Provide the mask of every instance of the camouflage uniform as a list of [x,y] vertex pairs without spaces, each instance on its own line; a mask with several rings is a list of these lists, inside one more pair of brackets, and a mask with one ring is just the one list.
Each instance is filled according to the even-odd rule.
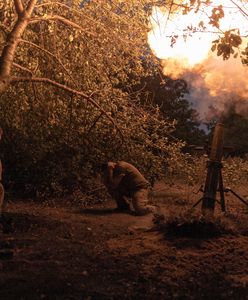
[[113,177],[117,176],[121,174],[125,174],[117,188],[115,189],[108,188],[109,193],[115,200],[119,209],[129,209],[129,204],[126,198],[131,198],[134,210],[137,215],[142,215],[146,214],[150,212],[154,212],[155,208],[154,206],[148,205],[148,189],[150,185],[149,183],[136,167],[126,162],[122,161],[118,161],[115,166],[113,172]]

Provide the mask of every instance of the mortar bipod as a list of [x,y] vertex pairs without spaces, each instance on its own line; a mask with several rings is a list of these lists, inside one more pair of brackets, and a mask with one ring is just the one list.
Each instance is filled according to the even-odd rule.
[[[207,174],[204,187],[203,193],[203,197],[196,202],[193,207],[197,206],[202,201],[202,208],[203,214],[207,210],[213,214],[215,207],[215,202],[220,203],[222,211],[225,211],[225,192],[231,192],[235,196],[242,202],[248,206],[248,204],[246,201],[230,188],[225,189],[223,185],[222,168],[223,168],[222,161],[223,152],[224,146],[224,127],[222,123],[217,123],[214,129],[213,137],[209,157],[207,164]],[[220,194],[220,201],[216,200],[216,195],[218,191]]]

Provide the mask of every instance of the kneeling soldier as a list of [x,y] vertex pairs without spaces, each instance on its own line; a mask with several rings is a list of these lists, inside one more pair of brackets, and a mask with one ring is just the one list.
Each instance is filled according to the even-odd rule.
[[129,163],[123,161],[113,162],[110,161],[102,166],[102,171],[104,172],[103,181],[109,192],[116,202],[117,206],[117,210],[123,211],[130,210],[130,206],[126,198],[131,198],[135,214],[138,215],[145,215],[149,213],[155,212],[155,207],[151,205],[148,205],[148,193],[149,183],[136,167]]

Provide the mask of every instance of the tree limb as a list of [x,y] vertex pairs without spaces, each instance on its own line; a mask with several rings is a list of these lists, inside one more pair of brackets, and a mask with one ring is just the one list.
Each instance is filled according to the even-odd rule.
[[[67,25],[69,25],[80,30],[81,31],[85,32],[94,37],[98,37],[97,36],[96,34],[91,32],[84,29],[79,25],[63,17],[57,15],[51,16],[33,18],[30,22],[31,23],[36,23],[41,21],[52,20],[56,19],[62,22]],[[89,17],[78,10],[74,9],[63,3],[55,2],[48,2],[36,6],[36,7],[40,7],[52,5],[58,5],[67,8],[67,9],[72,11],[94,23],[100,26],[102,30],[106,33],[108,32],[104,24],[103,24],[99,21]],[[125,42],[129,44],[131,43],[135,44],[130,40],[124,39],[118,35],[120,34],[118,33],[116,34],[113,30],[111,33],[111,40],[112,38],[112,34],[115,34],[118,39]]]
[[92,104],[94,106],[100,110],[110,121],[119,132],[123,138],[123,135],[121,131],[118,126],[117,126],[115,121],[99,104],[93,99],[89,97],[89,96],[82,92],[71,88],[65,85],[59,83],[48,78],[32,77],[31,78],[25,77],[12,77],[11,80],[11,82],[35,82],[46,83],[56,87],[64,90],[71,93],[82,97]]
[[29,69],[20,65],[16,63],[13,63],[13,66],[26,72],[28,72],[32,77],[33,73],[30,69]]
[[246,18],[248,17],[248,13],[247,12],[243,10],[243,8],[234,1],[232,0],[230,0],[242,13]]
[[20,16],[22,13],[24,9],[24,7],[22,1],[23,0],[14,0],[14,4],[15,8],[16,11],[18,16]]
[[19,39],[21,40],[19,41],[30,45],[38,49],[43,52],[52,57],[60,64],[63,69],[67,74],[70,78],[74,85],[78,87],[78,85],[73,77],[70,73],[65,67],[58,57],[51,52],[44,48],[32,42],[22,39]]
[[28,3],[26,10],[25,10],[19,15],[17,20],[11,32],[7,35],[6,45],[3,49],[2,54],[0,58],[0,94],[6,89],[9,83],[10,79],[11,71],[13,64],[15,53],[21,37],[27,26],[37,0],[30,0]]
[[26,8],[26,14],[27,12],[29,19],[31,16],[33,11],[35,6],[36,6],[37,0],[30,0],[27,5]]
[[96,124],[102,116],[103,114],[103,112],[101,112],[99,116],[97,116],[93,123],[90,127],[87,132],[87,135],[89,135],[89,134],[93,128],[94,128]]
[[[82,9],[76,9],[69,6],[63,3],[56,1],[52,2],[48,2],[40,4],[36,6],[37,8],[47,6],[58,6],[63,7],[77,14],[77,15],[81,15],[84,18],[88,19],[88,20],[101,26],[102,27],[104,27],[104,23],[103,25],[99,20],[95,20],[88,16],[84,13],[82,13]],[[127,19],[126,22],[128,25],[130,22],[130,16],[126,15],[128,17],[128,21]],[[108,12],[110,11],[105,8],[103,9],[107,10]],[[112,4],[116,6],[114,7],[117,7],[114,3]],[[142,27],[144,26],[142,23]],[[117,16],[118,18],[118,15]]]
[[98,36],[94,33],[87,30],[86,30],[79,25],[74,22],[71,21],[61,16],[57,15],[46,15],[48,16],[32,18],[29,22],[30,24],[35,23],[42,21],[57,20],[67,25],[77,29],[90,35],[94,37],[96,37]]
[[63,7],[83,17],[84,18],[85,18],[91,21],[92,22],[96,23],[101,24],[100,22],[91,18],[78,9],[75,9],[65,4],[60,2],[55,1],[53,2],[48,2],[37,5],[36,4],[36,8],[47,6],[57,6],[55,5],[62,7]]

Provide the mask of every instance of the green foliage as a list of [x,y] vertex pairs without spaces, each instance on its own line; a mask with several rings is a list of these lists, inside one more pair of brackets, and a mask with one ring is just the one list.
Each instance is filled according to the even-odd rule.
[[[158,108],[141,104],[140,93],[129,93],[130,88],[138,83],[141,77],[150,75],[156,67],[157,63],[147,48],[146,38],[147,26],[146,22],[148,12],[133,5],[132,1],[121,2],[117,1],[106,2],[90,1],[81,6],[79,1],[73,1],[72,5],[67,6],[67,2],[45,1],[36,6],[31,24],[27,27],[15,57],[15,67],[12,75],[26,76],[27,82],[13,85],[1,97],[0,123],[4,129],[5,137],[3,144],[3,159],[5,167],[5,179],[7,188],[19,194],[43,196],[49,194],[71,193],[75,190],[86,191],[90,189],[99,164],[108,160],[127,160],[137,165],[151,182],[164,175],[171,161],[173,165],[183,145],[181,141],[171,142],[167,136],[174,128],[174,124],[161,117]],[[104,110],[101,111],[87,99],[46,84],[32,82],[32,77],[48,78],[60,84],[83,92]],[[11,14],[2,16],[10,32],[15,20]],[[145,68],[144,61],[149,64],[150,68]],[[112,123],[106,116],[112,117]],[[5,11],[11,9],[6,6]]]
[[243,52],[242,50],[242,63],[246,65],[248,65],[248,42],[247,45],[245,49],[244,50]]
[[246,187],[248,180],[248,163],[247,159],[243,159],[238,157],[233,157],[235,158],[229,158],[225,160],[224,161],[223,166],[224,164],[223,173],[223,177],[225,181],[225,185],[231,187],[239,185],[244,185],[242,186]]
[[174,129],[171,138],[179,139],[187,142],[187,144],[203,144],[203,142],[206,138],[206,134],[201,130],[199,128],[198,115],[195,109],[193,109],[190,103],[184,98],[188,91],[187,83],[183,80],[174,80],[159,73],[152,76],[153,77],[143,78],[140,85],[136,89],[141,91],[141,97],[143,102],[150,102],[154,103],[159,106],[160,111],[165,118],[171,120],[174,124]]
[[170,236],[182,236],[194,238],[207,238],[219,236],[226,234],[232,234],[237,233],[233,224],[228,219],[223,217],[205,216],[194,211],[190,210],[186,211],[186,213],[184,210],[174,213],[171,212],[166,215],[159,215],[155,216],[154,221],[158,230],[164,232]]
[[[175,129],[175,119],[180,119],[182,125],[192,117],[193,112],[181,97],[185,89],[172,87],[177,96],[166,94],[160,100],[167,105],[162,114],[160,109],[150,101],[144,101],[142,91],[133,89],[140,84],[141,80],[157,73],[158,62],[149,51],[147,43],[148,18],[152,5],[151,1],[142,1],[142,5],[133,1],[75,1],[55,1],[45,0],[41,4],[38,0],[29,24],[25,30],[14,57],[14,64],[11,71],[11,76],[24,77],[25,81],[13,83],[1,97],[0,123],[5,133],[3,143],[3,160],[5,168],[4,177],[8,189],[20,194],[41,196],[50,193],[54,194],[71,193],[75,190],[89,191],[99,163],[109,160],[125,160],[137,165],[152,183],[166,174],[182,174],[191,182],[197,177],[192,157],[182,154],[183,141],[171,139],[171,134]],[[6,1],[1,4],[0,50],[2,54],[8,37],[17,21],[13,1]],[[178,134],[178,138],[185,138],[186,133]],[[43,83],[34,82],[34,78],[39,78]],[[53,86],[47,84],[48,79],[53,81]],[[200,5],[198,0],[190,3]],[[64,89],[70,87],[71,93]],[[189,128],[196,126],[192,122]],[[233,44],[235,39],[230,37]],[[169,114],[163,113],[168,109]],[[80,96],[78,92],[85,94]]]
[[[197,26],[193,26],[190,24],[186,24],[185,29],[185,33],[192,35],[197,32],[204,32],[208,34],[207,23],[212,26],[214,32],[218,34],[219,38],[213,42],[212,51],[223,58],[224,60],[229,59],[232,55],[235,59],[239,56],[243,64],[247,64],[248,58],[248,54],[246,48],[247,36],[245,32],[241,34],[240,28],[236,24],[228,30],[220,28],[220,22],[225,16],[225,9],[229,10],[233,9],[233,14],[240,14],[240,16],[244,16],[244,21],[248,15],[246,10],[247,0],[235,2],[236,1],[230,1],[230,5],[219,5],[212,1],[188,0],[176,2],[172,0],[173,1],[167,1],[167,3],[158,3],[158,6],[162,6],[166,8],[169,14],[173,15],[175,10],[177,14],[179,8],[184,15],[185,15],[191,12],[202,13],[205,18],[206,9],[210,8],[211,13],[207,15],[207,19],[201,20]],[[172,38],[172,43],[176,42],[177,37],[175,34]]]
[[[227,113],[222,117],[223,124],[225,125],[225,143],[233,147],[235,152],[233,154],[244,157],[248,150],[248,141],[247,137],[248,127],[248,121],[246,117],[246,106],[247,108],[246,100],[240,100],[230,106]],[[236,109],[239,107],[240,110]],[[239,111],[239,113],[235,112]]]
[[[177,155],[176,159],[171,161],[171,164],[175,163],[173,169],[168,168],[168,177],[172,182],[176,180],[181,180],[185,183],[189,185],[204,186],[207,173],[207,165],[208,157],[204,156],[198,157],[187,154],[182,154],[178,156]],[[222,171],[224,184],[224,187],[231,187],[233,188],[243,186],[246,190],[246,186],[248,179],[248,162],[247,158],[233,157],[229,157],[224,159],[223,160],[223,167]]]
[[[24,191],[41,196],[48,193],[58,193],[71,192],[75,189],[87,190],[90,185],[90,179],[95,175],[94,171],[99,163],[109,160],[123,159],[131,162],[138,166],[144,172],[151,182],[164,175],[170,165],[172,169],[176,167],[175,163],[179,158],[183,142],[171,143],[166,135],[173,129],[172,123],[160,118],[158,109],[140,107],[125,97],[121,98],[118,91],[118,98],[112,98],[109,104],[112,111],[108,112],[116,119],[123,133],[123,137],[119,135],[116,129],[97,111],[92,110],[92,107],[85,108],[85,102],[80,110],[81,100],[74,100],[77,108],[73,113],[73,120],[69,121],[67,100],[59,97],[54,101],[52,110],[46,111],[43,101],[33,101],[32,110],[29,106],[18,109],[20,98],[16,98],[16,104],[13,97],[3,98],[2,106],[6,108],[1,116],[3,126],[5,130],[5,137],[3,145],[5,167],[6,171],[5,177],[12,189],[19,192]],[[46,106],[51,102],[47,97]],[[8,108],[12,105],[12,111]],[[10,102],[6,103],[9,98]]]
[[221,5],[217,6],[219,7],[214,7],[212,10],[212,16],[211,14],[209,24],[213,25],[215,27],[219,28],[219,20],[223,18],[225,14],[224,15],[223,6]]
[[229,59],[232,54],[235,57],[239,56],[237,50],[235,53],[235,49],[236,47],[236,51],[242,43],[242,39],[237,31],[238,30],[231,30],[226,32],[225,32],[224,36],[218,40],[213,41],[213,45],[211,49],[213,51],[217,50],[217,55],[220,56],[222,56],[224,60],[225,60]]

